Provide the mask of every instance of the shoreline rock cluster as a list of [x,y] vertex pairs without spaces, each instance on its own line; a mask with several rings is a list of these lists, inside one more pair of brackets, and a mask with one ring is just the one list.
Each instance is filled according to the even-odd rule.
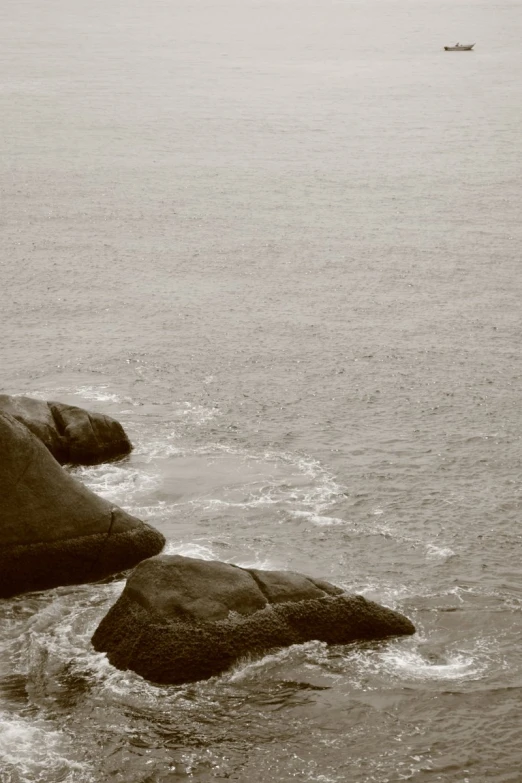
[[[0,597],[6,598],[21,593],[65,585],[95,581],[133,567],[142,560],[161,551],[166,541],[160,532],[95,494],[65,470],[53,456],[59,437],[64,441],[66,436],[57,434],[45,420],[53,417],[43,409],[46,404],[35,400],[29,405],[24,402],[24,415],[32,424],[31,428],[7,412],[17,408],[18,398],[11,398],[7,406],[3,395],[0,402]],[[100,457],[110,451],[109,442],[114,431],[113,420],[87,413],[82,417],[62,406],[64,421],[87,419],[92,423],[84,440],[73,425],[74,449],[58,447],[59,454],[85,453],[89,464],[100,461]],[[128,440],[125,435],[124,454],[128,453]],[[44,433],[41,441],[34,431]],[[77,459],[75,464],[85,464]]]
[[23,424],[41,441],[60,464],[92,465],[123,457],[131,453],[132,446],[121,424],[113,418],[97,413],[93,413],[78,407],[51,401],[47,402],[24,396],[13,396],[0,394],[0,412],[11,416]]
[[159,554],[166,541],[160,532],[93,493],[61,466],[68,463],[90,465],[127,456],[133,448],[121,425],[112,418],[60,403],[0,394],[0,598],[65,585],[93,582],[133,568],[123,593],[98,626],[92,640],[95,650],[107,653],[109,661],[119,669],[131,669],[152,682],[176,684],[203,679],[222,673],[240,658],[315,639],[334,645],[415,633],[414,626],[404,615],[355,595],[350,595],[330,583],[294,572],[245,569],[226,563]]

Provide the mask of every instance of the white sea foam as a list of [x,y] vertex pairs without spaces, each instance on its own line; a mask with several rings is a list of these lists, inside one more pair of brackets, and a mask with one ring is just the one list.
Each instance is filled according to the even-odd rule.
[[132,514],[144,520],[151,519],[163,520],[171,518],[179,509],[182,504],[178,503],[170,503],[160,500],[153,504],[148,505],[132,504],[128,506],[129,509]]
[[265,558],[254,557],[254,559],[251,558],[245,559],[234,560],[234,564],[246,569],[271,570],[277,570],[277,568],[272,562]]
[[[25,689],[29,703],[35,708],[41,708],[44,716],[47,706],[54,707],[58,684],[62,674],[76,669],[83,675],[91,676],[92,660],[98,657],[87,644],[101,611],[100,602],[115,595],[116,583],[100,586],[94,594],[92,586],[57,588],[34,598],[34,611],[18,617],[17,637],[10,646],[9,656],[14,670],[24,671]],[[19,783],[33,781],[63,781],[67,783],[89,783],[94,780],[87,764],[76,758],[75,745],[68,732],[60,729],[55,721],[48,721],[33,714],[27,719],[22,715],[4,711],[0,716],[0,780]]]
[[174,554],[206,560],[220,560],[224,562],[229,562],[242,568],[251,569],[269,570],[275,568],[274,564],[265,558],[253,557],[247,557],[243,559],[235,557],[232,561],[215,552],[211,545],[200,543],[196,541],[180,543],[173,541],[167,543],[163,552],[170,555]]
[[[122,398],[114,392],[110,391],[109,383],[100,385],[84,385],[76,387],[72,386],[56,386],[23,392],[12,396],[28,396],[42,400],[55,400],[62,396],[72,397],[77,396],[89,401],[117,403],[122,402]],[[128,396],[124,401],[133,403]]]
[[132,433],[133,449],[133,457],[139,457],[147,463],[157,459],[165,459],[174,456],[181,456],[186,452],[175,442],[179,436],[178,430],[169,428],[167,431],[163,428],[154,427],[153,423],[146,421],[140,422],[135,433]]
[[[275,498],[265,494],[261,489],[261,493],[257,497],[252,491],[245,500],[241,501],[226,500],[219,498],[209,498],[205,497],[200,499],[199,501],[205,510],[209,510],[220,507],[239,508],[253,508],[270,505],[274,505],[285,502],[285,498]],[[240,488],[244,491],[245,487]],[[198,501],[191,500],[193,503]]]
[[[96,386],[87,385],[78,387],[74,393],[83,399],[99,402],[105,402],[118,403],[122,402],[122,398],[115,393],[110,391],[107,383],[102,385]],[[125,401],[129,402],[128,397]]]
[[359,581],[336,580],[336,584],[341,587],[347,592],[357,594],[393,609],[397,609],[399,605],[406,600],[418,595],[418,589],[416,585],[414,586],[392,582],[387,582],[383,579],[363,582]]
[[27,720],[4,713],[0,713],[0,762],[1,768],[0,779],[16,781],[20,780],[43,781],[59,780],[65,783],[81,783],[93,780],[85,764],[71,761],[72,751],[68,737],[61,731],[51,728],[51,724],[41,719],[32,718]]
[[168,542],[164,550],[165,554],[173,555],[174,554],[206,560],[214,560],[218,559],[211,547],[193,542],[184,543]]
[[291,515],[297,518],[304,518],[309,520],[314,524],[320,526],[325,526],[344,525],[346,520],[340,519],[342,518],[320,515],[310,511],[292,510]]
[[173,456],[181,456],[185,453],[180,447],[170,442],[164,438],[147,442],[139,441],[135,444],[133,452],[135,456],[143,457],[147,463],[160,459],[166,459]]
[[479,677],[484,669],[484,663],[480,661],[479,656],[475,654],[449,653],[443,663],[433,663],[422,656],[418,650],[390,649],[382,653],[381,660],[386,669],[409,679],[422,680],[456,680],[473,679]]
[[270,669],[277,669],[283,664],[293,659],[307,660],[309,656],[314,656],[319,648],[322,650],[327,647],[323,642],[312,641],[290,646],[265,655],[260,658],[253,658],[246,657],[237,662],[225,676],[226,680],[230,682],[237,682],[255,677],[260,674],[266,675]]
[[139,437],[133,456],[148,465],[158,460],[179,459],[178,465],[174,462],[161,468],[171,484],[177,482],[176,492],[185,498],[184,502],[198,505],[206,511],[222,508],[253,509],[260,507],[287,506],[313,514],[315,524],[338,524],[342,522],[323,513],[340,494],[341,490],[335,479],[314,460],[284,453],[265,452],[262,456],[216,444],[189,450],[180,447],[176,430],[152,437]]
[[112,390],[109,384],[91,385],[84,385],[76,386],[72,384],[68,386],[56,386],[40,388],[35,390],[29,390],[12,395],[15,396],[27,396],[44,401],[66,399],[72,402],[74,397],[79,397],[83,400],[103,403],[120,404],[124,402],[136,407],[139,403],[128,396],[122,397]]
[[153,492],[160,484],[160,479],[157,475],[126,464],[106,463],[98,466],[76,468],[74,473],[89,489],[108,500],[127,507],[134,502],[137,497]]
[[440,562],[444,562],[455,555],[455,553],[452,549],[448,547],[438,546],[432,543],[431,543],[426,546],[426,560],[431,562],[435,561]]
[[56,399],[61,394],[72,394],[71,390],[64,387],[56,387],[58,388],[49,389],[27,390],[22,392],[18,392],[12,395],[14,397],[20,397],[27,396],[36,399],[46,401],[50,399]]

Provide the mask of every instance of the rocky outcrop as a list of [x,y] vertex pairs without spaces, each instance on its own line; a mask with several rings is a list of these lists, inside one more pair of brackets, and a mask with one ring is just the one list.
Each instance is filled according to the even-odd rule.
[[120,423],[110,417],[101,414],[90,412],[78,407],[57,402],[47,402],[23,396],[0,395],[0,412],[9,414],[27,426],[45,445],[60,464],[90,465],[125,456],[132,450],[132,446]]
[[39,439],[25,426],[10,415],[0,413],[0,597],[8,597],[18,593],[69,584],[94,581],[132,567],[144,559],[158,553],[164,545],[164,538],[159,532],[94,494],[62,468]]
[[405,616],[360,597],[344,593],[341,589],[321,580],[308,578],[298,573],[249,569],[214,561],[204,561],[186,557],[162,555],[143,562],[134,569],[121,596],[99,625],[92,639],[95,650],[107,653],[110,663],[121,669],[131,669],[153,682],[178,684],[207,678],[222,672],[243,656],[262,654],[273,648],[282,647],[315,639],[334,644],[415,633],[414,626]]

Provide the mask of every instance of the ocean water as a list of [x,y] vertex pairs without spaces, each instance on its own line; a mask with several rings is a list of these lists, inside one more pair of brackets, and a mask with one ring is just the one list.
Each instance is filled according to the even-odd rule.
[[[316,641],[243,662],[221,677],[184,687],[157,687],[112,667],[89,643],[93,630],[123,589],[122,580],[59,589],[0,601],[0,783],[172,783],[177,780],[345,783],[518,783],[522,778],[522,583],[520,566],[522,509],[521,322],[522,14],[519,2],[471,0],[175,0],[4,0],[0,6],[0,201],[0,391],[63,400],[118,417],[136,446],[125,461],[74,471],[88,486],[163,530],[170,552],[261,567],[300,569],[397,608],[413,619],[419,631],[412,638],[328,648]],[[444,53],[443,45],[477,41],[473,53]]]

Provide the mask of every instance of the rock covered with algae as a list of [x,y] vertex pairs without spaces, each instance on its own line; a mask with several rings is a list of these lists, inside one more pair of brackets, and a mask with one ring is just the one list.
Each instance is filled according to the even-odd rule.
[[109,661],[119,669],[129,669],[158,684],[178,684],[200,680],[222,673],[242,657],[263,654],[270,650],[314,640],[337,644],[415,633],[412,622],[399,613],[357,595],[348,594],[330,583],[294,572],[248,569],[217,561],[208,561],[175,555],[160,555],[142,562],[131,573],[121,596],[98,626],[92,639],[95,650],[107,653]]

